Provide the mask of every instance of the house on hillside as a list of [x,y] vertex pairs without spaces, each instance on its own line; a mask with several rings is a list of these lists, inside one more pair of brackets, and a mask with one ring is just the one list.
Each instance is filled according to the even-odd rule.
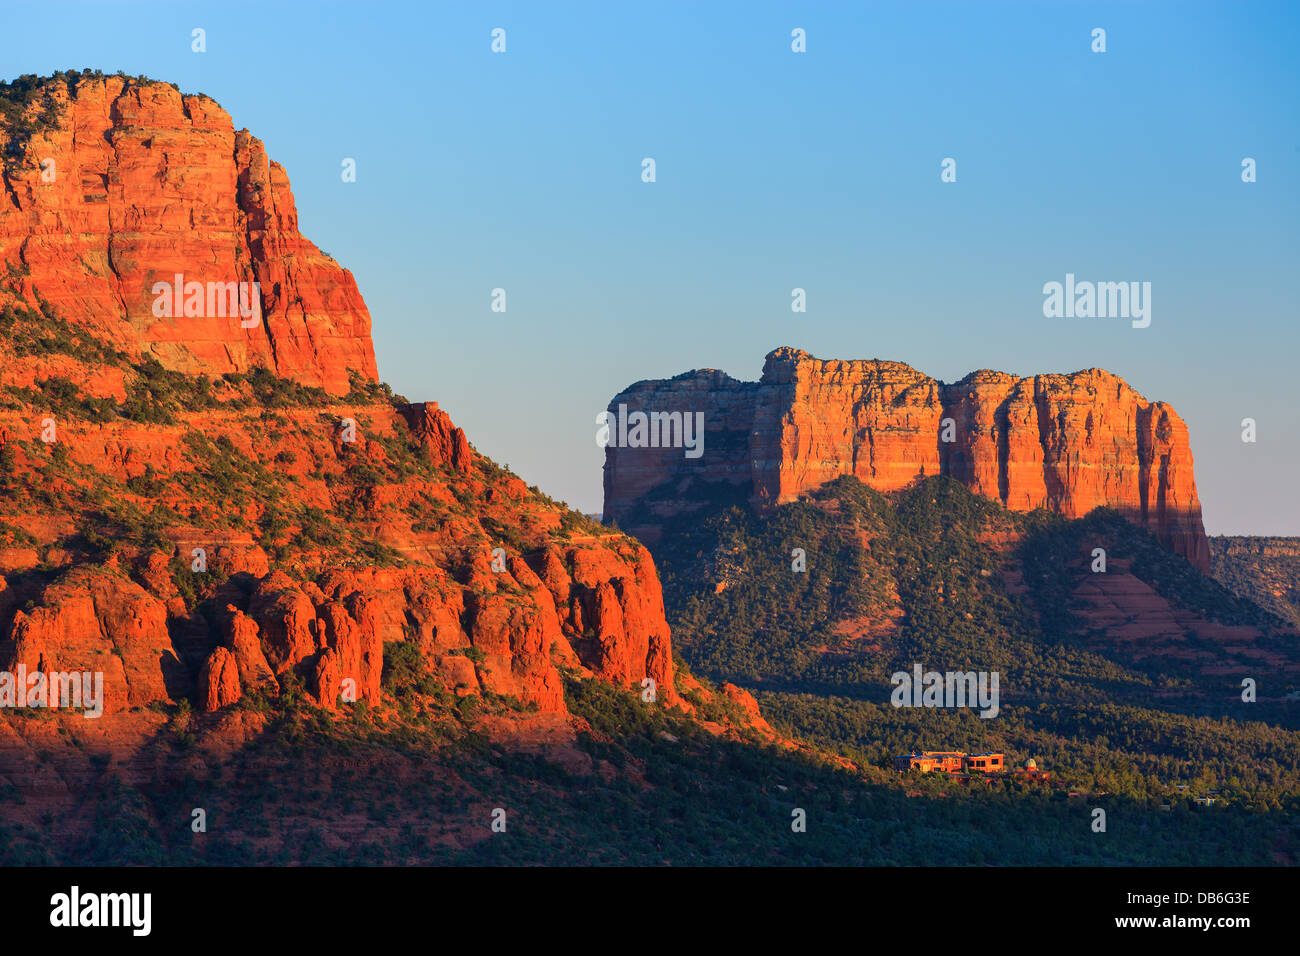
[[984,752],[977,754],[972,754],[964,758],[962,762],[962,769],[967,772],[976,771],[987,773],[1005,773],[1005,754],[998,752]]
[[1039,769],[1034,759],[1028,759],[1022,767],[1009,769],[1003,752],[987,752],[968,754],[958,751],[920,751],[893,757],[893,766],[898,772],[918,771],[923,773],[936,772],[946,773],[968,782],[974,777],[987,778],[989,783],[997,779],[1013,779],[1046,784],[1051,778],[1051,772]]
[[952,773],[960,773],[963,769],[963,761],[966,756],[963,752],[938,752],[922,751],[922,752],[896,756],[894,760],[894,768],[899,771],[918,770],[923,773],[934,771]]

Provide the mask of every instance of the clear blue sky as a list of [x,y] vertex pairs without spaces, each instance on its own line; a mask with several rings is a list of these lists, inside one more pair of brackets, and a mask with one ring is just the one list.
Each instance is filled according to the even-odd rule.
[[[354,272],[370,309],[381,376],[409,398],[439,400],[479,449],[582,510],[600,510],[602,454],[594,443],[594,414],[630,382],[711,366],[753,380],[770,348],[791,344],[823,357],[897,359],[949,382],[981,366],[1025,374],[1105,366],[1150,398],[1170,402],[1188,422],[1209,532],[1300,534],[1297,284],[1300,273],[1300,5],[1289,3],[534,3],[2,2],[0,68],[5,77],[83,67],[147,74],[214,97],[289,170],[305,233]],[[1151,281],[1152,324],[1043,318],[1041,286],[1070,272],[1082,279]],[[207,29],[208,53],[190,53],[191,28]],[[790,289],[807,289],[808,313],[790,312]],[[1242,444],[1239,422],[1257,418],[1259,442]],[[358,160],[358,183],[340,182],[342,158]],[[957,159],[957,183],[940,183],[942,158]],[[489,311],[492,288],[507,289],[508,312]],[[1258,182],[1241,183],[1242,157],[1258,161]],[[505,55],[489,51],[493,27],[508,31]],[[792,28],[807,30],[807,54],[790,52]],[[641,159],[656,158],[658,182],[641,183]],[[1092,28],[1107,30],[1107,53],[1090,52]]]

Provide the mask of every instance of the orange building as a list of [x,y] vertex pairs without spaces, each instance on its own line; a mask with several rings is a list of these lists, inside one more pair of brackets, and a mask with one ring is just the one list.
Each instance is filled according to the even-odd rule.
[[1037,783],[1047,783],[1051,777],[1051,772],[1038,769],[1036,761],[1028,758],[1023,767],[1010,768],[1003,752],[985,752],[972,754],[956,751],[924,751],[917,753],[899,755],[893,758],[894,768],[900,772],[915,770],[925,773],[932,772],[948,773],[968,781],[973,775],[991,778],[1019,779]]
[[938,752],[922,751],[923,752],[896,756],[894,760],[895,769],[903,772],[914,769],[924,772],[936,771],[950,773],[961,773],[965,769],[964,762],[968,756],[963,752],[937,751]]
[[961,762],[961,769],[967,772],[976,771],[988,773],[1003,773],[1005,769],[1005,757],[1003,753],[997,752],[986,752],[964,756]]

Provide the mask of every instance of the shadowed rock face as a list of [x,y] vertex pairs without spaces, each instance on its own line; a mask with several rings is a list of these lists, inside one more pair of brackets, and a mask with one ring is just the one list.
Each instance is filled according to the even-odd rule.
[[698,370],[672,379],[637,383],[613,398],[609,410],[704,412],[704,454],[692,460],[680,448],[606,447],[605,518],[654,541],[659,518],[702,508],[702,494],[729,488],[762,512],[847,473],[882,492],[900,489],[926,476],[945,474],[1016,512],[1045,508],[1074,519],[1099,506],[1111,507],[1150,531],[1201,570],[1208,571],[1209,561],[1186,426],[1170,406],[1146,400],[1115,375],[1100,369],[1025,378],[982,369],[949,386],[897,362],[821,360],[797,349],[781,348],[769,354],[759,383],[739,382],[716,370]]
[[[247,130],[235,131],[230,115],[204,96],[184,96],[167,84],[108,77],[48,82],[26,117],[53,116],[54,123],[27,136],[13,124],[0,124],[0,154],[16,146],[22,158],[5,164],[0,201],[0,260],[28,271],[26,293],[38,293],[69,319],[136,357],[148,352],[172,370],[218,374],[264,366],[284,376],[340,394],[348,391],[348,369],[372,381],[377,378],[369,315],[352,275],[301,235],[287,174]],[[155,314],[155,283],[173,284],[178,273],[189,283],[259,283],[262,321],[246,329],[238,315],[204,305],[204,316]]]

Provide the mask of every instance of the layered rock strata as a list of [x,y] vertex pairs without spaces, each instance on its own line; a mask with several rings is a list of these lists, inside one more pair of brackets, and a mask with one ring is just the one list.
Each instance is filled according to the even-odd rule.
[[854,361],[822,360],[798,349],[779,348],[768,355],[760,382],[740,382],[716,370],[697,370],[671,379],[636,383],[610,401],[610,414],[703,412],[704,453],[693,459],[680,447],[635,447],[615,441],[606,447],[604,515],[622,527],[654,541],[659,519],[695,509],[729,491],[763,511],[795,499],[842,475],[853,475],[877,490],[893,492],[927,476],[946,475],[1018,512],[1044,508],[1074,519],[1100,506],[1113,508],[1155,535],[1201,570],[1208,570],[1208,552],[1185,423],[1168,404],[1147,400],[1112,373],[1099,369],[1023,378],[983,369],[953,384],[944,384],[904,364],[879,360]]

